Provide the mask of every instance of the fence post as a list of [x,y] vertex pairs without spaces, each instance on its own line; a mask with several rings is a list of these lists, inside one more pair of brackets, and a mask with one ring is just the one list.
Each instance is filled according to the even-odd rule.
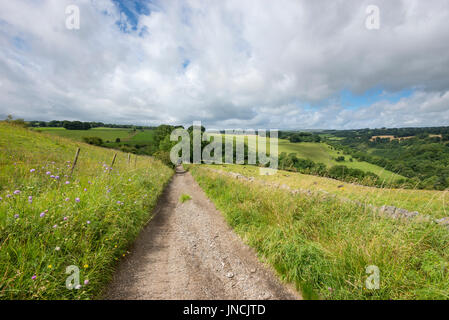
[[80,151],[80,148],[78,148],[75,155],[74,162],[73,160],[71,171],[69,177],[71,178],[75,167],[77,163]]
[[110,167],[110,169],[112,169],[114,164],[115,164],[116,158],[117,157],[117,153],[115,153],[113,158],[112,163]]

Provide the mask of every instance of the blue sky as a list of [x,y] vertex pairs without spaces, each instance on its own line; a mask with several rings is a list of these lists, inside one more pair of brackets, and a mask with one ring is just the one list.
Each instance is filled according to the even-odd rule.
[[269,0],[249,1],[230,0],[216,1],[77,0],[82,17],[80,30],[65,29],[65,8],[74,1],[66,0],[0,1],[0,118],[10,114],[30,120],[62,119],[155,125],[164,123],[188,125],[197,120],[210,127],[223,128],[278,128],[283,129],[393,127],[447,125],[449,121],[449,10],[446,0],[433,0],[426,2],[418,0],[377,0],[381,21],[379,30],[366,29],[366,6],[373,4],[368,0],[349,0],[329,3],[301,0],[286,0],[281,3]]

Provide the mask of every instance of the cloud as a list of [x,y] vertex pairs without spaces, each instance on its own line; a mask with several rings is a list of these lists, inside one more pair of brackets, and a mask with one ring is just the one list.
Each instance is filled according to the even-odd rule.
[[[161,123],[188,124],[195,120],[202,120],[206,125],[222,128],[226,126],[288,128],[352,128],[365,127],[443,125],[449,122],[449,41],[449,8],[445,0],[375,1],[380,9],[380,30],[365,29],[366,8],[372,1],[238,1],[175,1],[145,2],[109,0],[75,0],[81,11],[81,30],[65,29],[65,7],[74,1],[62,0],[19,0],[0,2],[0,116],[10,113],[28,119],[73,119],[154,125]],[[380,95],[356,109],[348,109],[338,97],[344,90],[361,95],[374,88],[381,88],[385,94],[412,90],[413,94],[393,103]]]

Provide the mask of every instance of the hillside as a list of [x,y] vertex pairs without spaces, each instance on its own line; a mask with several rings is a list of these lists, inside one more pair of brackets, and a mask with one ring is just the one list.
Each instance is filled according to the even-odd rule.
[[[86,299],[96,296],[110,277],[116,259],[127,254],[126,249],[146,222],[151,218],[151,211],[174,171],[150,157],[133,156],[128,163],[128,155],[114,150],[95,147],[63,138],[35,132],[15,126],[0,123],[0,249],[0,299]],[[66,268],[72,265],[80,269],[80,290],[67,290],[65,286],[67,276]],[[81,150],[72,178],[70,172],[75,153],[79,146]],[[113,155],[118,153],[113,167]]]
[[[296,194],[281,188],[275,188],[221,174],[208,169],[208,167],[195,165],[190,168],[193,176],[206,193],[224,215],[230,226],[251,246],[258,252],[259,256],[274,267],[282,279],[292,283],[301,291],[303,298],[312,299],[449,299],[448,291],[449,281],[448,273],[449,255],[447,248],[449,241],[449,230],[443,226],[424,221],[415,221],[404,219],[394,219],[376,214],[366,206],[312,193],[306,196],[300,193]],[[369,282],[377,271],[379,282]],[[237,166],[228,167],[237,172]],[[302,174],[294,178],[305,178]],[[214,166],[215,170],[221,166]]]
[[449,216],[449,193],[442,191],[380,188],[364,186],[343,182],[333,179],[279,170],[277,174],[268,176],[260,175],[258,167],[253,166],[227,165],[207,165],[206,167],[217,169],[229,172],[239,173],[248,177],[254,177],[254,179],[273,183],[284,184],[292,188],[314,191],[325,191],[340,197],[350,199],[377,206],[390,205],[428,215],[437,218],[441,218]]

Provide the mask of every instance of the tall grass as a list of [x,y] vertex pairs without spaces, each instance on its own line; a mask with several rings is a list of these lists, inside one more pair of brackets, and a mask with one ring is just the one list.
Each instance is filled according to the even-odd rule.
[[[287,281],[294,283],[306,298],[337,299],[449,299],[449,231],[445,228],[431,223],[407,222],[380,217],[363,207],[316,195],[308,197],[293,195],[285,190],[269,188],[218,174],[203,167],[193,166],[191,172],[202,188],[224,214],[227,221],[248,244],[255,248],[261,257],[274,266],[281,277]],[[380,288],[376,290],[366,288],[365,282],[368,276],[365,268],[370,265],[376,265],[380,270]]]
[[[114,151],[87,145],[60,138],[34,133],[28,130],[0,123],[0,299],[88,299],[97,296],[110,277],[117,259],[127,254],[126,250],[143,226],[151,217],[151,211],[173,171],[158,161],[143,156],[128,163],[126,154],[118,153],[114,168],[110,167]],[[66,288],[66,268],[72,264],[80,269],[81,288],[70,290]],[[73,176],[69,178],[72,158],[80,145],[81,153]]]
[[279,170],[276,175],[264,176],[259,175],[259,168],[254,166],[246,166],[226,164],[227,165],[206,165],[208,167],[220,170],[234,172],[266,182],[281,184],[285,184],[294,189],[301,189],[319,192],[324,191],[334,194],[338,196],[377,206],[390,205],[427,215],[437,218],[449,217],[449,192],[443,191],[400,189],[371,187],[348,183],[333,179]]

